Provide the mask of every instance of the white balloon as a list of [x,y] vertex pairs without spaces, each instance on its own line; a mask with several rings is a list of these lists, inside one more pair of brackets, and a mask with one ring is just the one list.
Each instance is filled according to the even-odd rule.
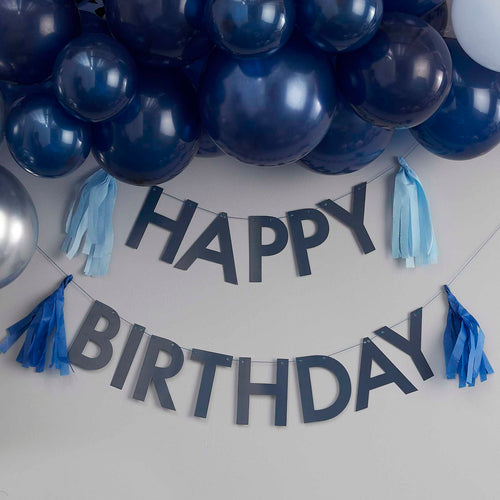
[[500,0],[453,0],[452,9],[452,24],[458,41],[466,53],[479,64],[493,71],[500,72]]

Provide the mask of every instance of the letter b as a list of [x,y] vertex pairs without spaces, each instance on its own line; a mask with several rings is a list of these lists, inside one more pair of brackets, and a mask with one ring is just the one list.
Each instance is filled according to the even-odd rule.
[[[86,370],[96,370],[105,367],[111,359],[113,354],[113,348],[110,340],[118,334],[120,327],[120,319],[117,313],[110,307],[98,301],[95,301],[85,319],[69,351],[69,362]],[[92,342],[99,347],[99,354],[95,357],[89,357],[83,354],[83,352],[88,342]],[[105,319],[107,323],[106,328],[101,331],[95,329],[101,318]]]

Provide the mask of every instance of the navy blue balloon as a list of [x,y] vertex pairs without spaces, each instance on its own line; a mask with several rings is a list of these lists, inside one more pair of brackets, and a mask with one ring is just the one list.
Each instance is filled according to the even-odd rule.
[[451,57],[446,44],[437,31],[419,18],[405,14],[394,13],[385,16],[375,37],[366,45],[354,52],[337,56],[337,74],[339,86],[345,98],[362,118],[375,125],[388,128],[409,128],[421,124],[437,110],[447,96],[451,85],[452,67]]
[[113,119],[94,125],[93,152],[100,164],[112,175],[118,179],[136,185],[151,185],[163,183],[179,174],[188,164],[197,151],[200,132],[200,123],[195,92],[186,77],[178,70],[160,70],[141,68],[138,90],[136,96],[132,102],[123,112]]
[[182,70],[189,80],[196,90],[199,86],[200,81],[206,69],[210,53],[204,56],[182,67]]
[[[207,66],[208,56],[205,56],[182,68],[183,71],[188,78],[197,92],[201,78],[205,71]],[[197,156],[204,157],[215,157],[223,155],[223,153],[212,140],[204,128],[202,129],[199,140],[199,146]]]
[[295,5],[294,0],[207,0],[206,15],[207,30],[213,40],[219,47],[237,57],[253,57],[271,53],[277,50],[287,42],[292,34],[295,22]]
[[207,69],[200,84],[199,94],[202,123],[216,144],[226,153],[244,162],[266,166],[285,164],[299,160],[312,150],[326,134],[332,118],[336,101],[336,89],[332,66],[327,55],[314,48],[301,39],[295,37],[281,49],[265,58],[253,59],[236,59],[221,51],[217,51],[210,57]]
[[131,101],[134,96],[137,84],[137,70],[134,60],[123,45],[107,35],[91,33],[79,37],[73,40],[61,51],[54,65],[54,73],[55,91],[60,103],[71,113],[78,118],[86,121],[97,122],[109,119],[121,112]]
[[6,138],[11,154],[19,165],[32,174],[44,177],[57,177],[67,174],[81,165],[85,160],[90,152],[91,140],[91,131],[89,125],[77,119],[65,111],[52,94],[35,94],[19,101],[11,108],[6,125]]
[[338,53],[352,51],[366,44],[375,34],[380,24],[383,13],[383,0],[297,0],[297,26],[308,39],[312,43],[321,49],[331,53]]
[[7,112],[15,102],[25,97],[42,93],[49,93],[53,91],[53,80],[49,79],[42,82],[30,85],[24,85],[7,82],[0,82],[0,91],[3,95]]
[[6,112],[6,108],[5,101],[1,92],[0,93],[0,144],[2,141],[4,136],[5,122]]
[[109,34],[109,31],[106,22],[101,18],[99,16],[88,11],[80,10],[81,26],[81,30],[82,34],[94,33]]
[[315,171],[325,174],[343,174],[355,172],[373,161],[381,155],[391,140],[394,131],[372,125],[361,119],[338,92],[338,100],[336,109],[328,132],[322,141],[314,150],[301,160],[303,164]]
[[463,50],[455,39],[446,39],[453,61],[453,78],[451,91],[445,101],[434,115],[423,124],[411,130],[413,135],[419,143],[432,153],[451,160],[467,160],[484,154],[500,143],[500,74],[487,69],[474,62]]
[[445,2],[445,0],[384,0],[384,12],[399,12],[408,14],[416,16],[420,16],[435,8]]
[[105,5],[107,23],[112,34],[127,47],[142,64],[161,67],[178,67],[200,58],[211,50],[212,45],[204,31],[204,14],[205,0],[160,0],[152,2],[151,0],[107,0]]
[[69,41],[80,33],[80,18],[75,2],[66,0],[0,0],[0,80],[26,84],[39,82],[47,78],[51,73],[54,62],[58,53]]

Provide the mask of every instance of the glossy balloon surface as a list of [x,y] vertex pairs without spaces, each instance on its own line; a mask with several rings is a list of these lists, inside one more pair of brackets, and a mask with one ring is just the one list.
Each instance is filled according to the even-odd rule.
[[321,49],[333,53],[352,51],[367,43],[375,34],[380,24],[383,13],[383,0],[297,0],[297,24],[299,28],[309,41]]
[[351,54],[339,55],[337,59],[337,72],[338,82],[344,96],[362,118],[377,126],[392,128],[408,128],[416,126],[428,119],[439,107],[446,97],[451,86],[452,66],[449,50],[439,33],[423,21],[413,16],[397,13],[386,15],[377,34],[369,43]]
[[131,101],[135,93],[137,82],[137,70],[134,60],[124,46],[109,36],[102,34],[85,34],[71,41],[59,55],[54,66],[54,78],[56,95],[60,103],[71,113],[82,120],[96,122],[109,119],[121,112]]
[[[208,59],[208,55],[182,68],[183,72],[188,78],[195,89],[197,91],[202,76],[206,69]],[[223,155],[223,153],[217,146],[203,127],[200,135],[197,156],[204,157],[215,157]]]
[[457,39],[464,50],[469,56],[479,64],[491,70],[500,72],[500,2],[492,0],[454,0],[452,4],[452,22],[454,31]]
[[384,12],[399,12],[408,14],[416,16],[420,16],[424,14],[445,2],[445,0],[384,0]]
[[206,10],[207,30],[213,40],[219,47],[237,57],[255,56],[273,52],[283,46],[288,40],[292,34],[295,22],[295,5],[294,0],[208,0]]
[[81,26],[81,30],[82,34],[94,33],[109,34],[109,31],[106,23],[103,19],[96,15],[91,12],[80,10]]
[[74,170],[84,162],[90,152],[91,133],[89,125],[77,119],[64,110],[52,94],[35,94],[19,101],[13,106],[7,119],[6,132],[6,138],[11,154],[20,166],[29,172],[44,177],[58,177]]
[[53,90],[53,80],[49,79],[39,83],[28,85],[17,84],[8,82],[0,82],[0,90],[3,94],[6,106],[8,108],[18,100],[25,97],[36,94],[50,92]]
[[54,62],[58,53],[69,41],[80,33],[80,19],[77,7],[73,1],[63,0],[0,0],[0,80],[28,84],[41,81],[48,77],[51,73]]
[[182,67],[182,70],[189,80],[195,89],[198,89],[200,81],[206,69],[210,53],[200,58],[189,64]]
[[153,66],[180,66],[195,60],[209,52],[212,45],[204,31],[204,16],[205,0],[158,0],[154,2],[150,0],[106,0],[106,17],[111,33],[128,48],[141,63]]
[[35,208],[30,196],[20,181],[5,168],[0,165],[0,288],[5,287],[19,276],[29,263],[36,249],[38,238],[38,220]]
[[328,130],[336,103],[336,94],[333,69],[327,55],[314,48],[301,39],[294,37],[285,47],[268,57],[256,59],[236,59],[221,51],[215,52],[211,57],[200,85],[199,96],[203,125],[217,145],[226,153],[248,163],[269,166],[290,163],[298,160],[311,151],[322,139]]
[[157,70],[141,68],[138,91],[135,98],[125,111],[112,120],[95,124],[93,150],[95,156],[99,162],[110,174],[123,181],[138,185],[152,185],[164,182],[178,175],[188,164],[197,151],[200,132],[200,124],[195,92],[186,77],[178,70]]
[[354,172],[373,161],[382,154],[392,138],[393,131],[372,125],[361,119],[338,92],[338,101],[331,125],[326,135],[319,145],[301,161],[311,169],[324,174],[342,174]]
[[453,80],[451,90],[447,98],[436,113],[422,125],[411,130],[415,138],[427,149],[433,153],[442,157],[455,160],[465,160],[479,156],[487,152],[500,143],[500,74],[482,67],[471,59],[454,39],[447,39],[453,62]]
[[5,126],[6,110],[6,106],[5,101],[1,92],[0,93],[0,143],[1,143],[4,137]]

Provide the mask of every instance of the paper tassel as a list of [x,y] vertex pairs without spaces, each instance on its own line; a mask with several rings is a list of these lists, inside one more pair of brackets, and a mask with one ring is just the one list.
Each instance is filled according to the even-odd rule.
[[393,205],[393,227],[392,254],[395,259],[401,258],[406,260],[406,267],[411,268],[418,266],[437,263],[438,251],[427,198],[421,183],[417,175],[408,165],[402,157],[398,158],[401,167],[396,175]]
[[104,171],[99,170],[87,179],[81,189],[78,203],[74,203],[69,213],[66,225],[67,236],[62,246],[62,250],[70,260],[78,253],[82,240],[85,235],[85,241],[82,252],[88,256],[84,272],[87,276],[101,276],[107,273],[111,257],[114,239],[112,219],[117,190],[117,184],[115,179]]
[[8,336],[0,345],[0,351],[5,354],[15,342],[26,332],[26,338],[16,360],[26,368],[31,367],[36,367],[36,372],[44,372],[46,363],[46,355],[49,344],[52,340],[52,354],[51,365],[60,371],[60,375],[69,375],[69,366],[63,309],[64,305],[64,290],[74,277],[70,275],[65,278],[57,290],[38,305],[32,312],[19,322],[8,328]]
[[454,379],[458,373],[459,379],[459,387],[474,386],[478,374],[482,382],[486,380],[488,374],[495,373],[484,352],[485,336],[476,320],[458,301],[447,286],[445,286],[449,304],[448,318],[443,342],[444,346],[446,366],[446,375],[448,379]]

